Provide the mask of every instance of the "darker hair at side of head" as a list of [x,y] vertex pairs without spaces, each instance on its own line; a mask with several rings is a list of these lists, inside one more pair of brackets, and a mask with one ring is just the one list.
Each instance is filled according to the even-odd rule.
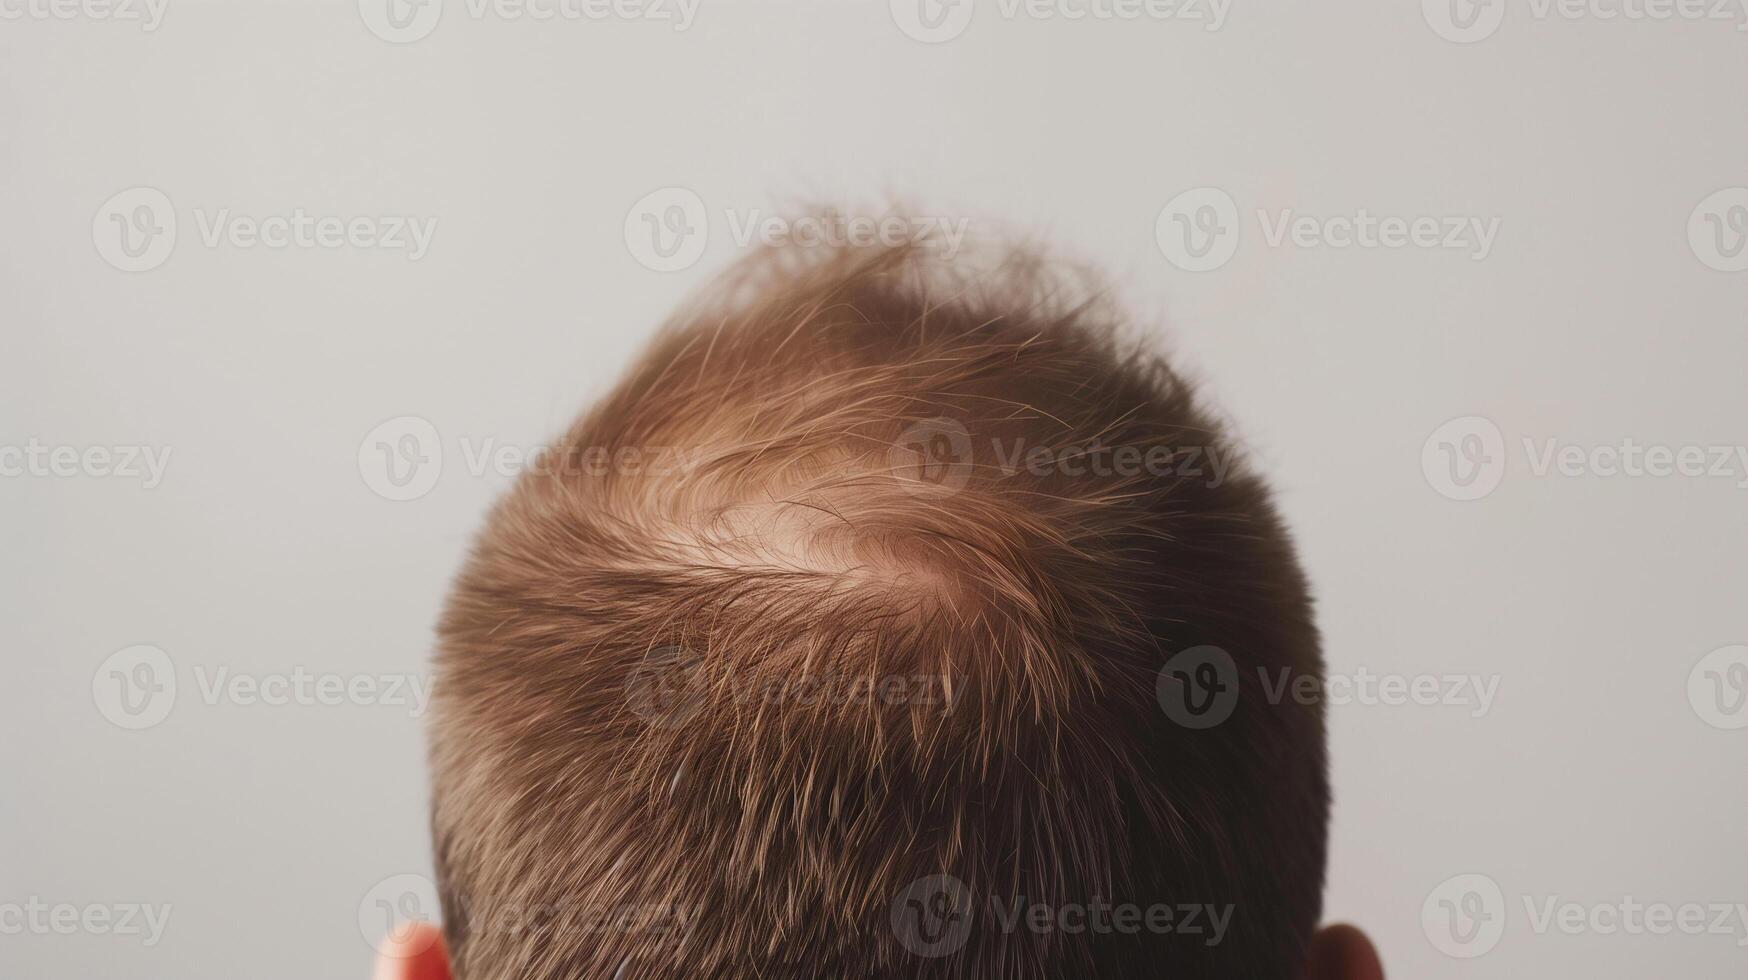
[[[460,980],[577,980],[581,978],[1286,978],[1296,975],[1320,909],[1328,803],[1321,707],[1270,697],[1264,678],[1321,675],[1319,643],[1299,562],[1266,491],[1180,377],[1146,346],[1124,339],[1121,317],[1024,249],[971,273],[914,249],[789,249],[752,258],[682,310],[618,387],[576,423],[494,509],[455,585],[441,622],[432,742],[434,835],[447,936]],[[1171,710],[1173,657],[1205,651],[1230,699],[1207,724]]]

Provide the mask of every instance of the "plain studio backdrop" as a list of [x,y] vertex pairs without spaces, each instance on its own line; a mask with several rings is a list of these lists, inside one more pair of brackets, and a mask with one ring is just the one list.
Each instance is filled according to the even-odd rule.
[[1331,672],[1354,692],[1330,708],[1335,803],[1326,916],[1364,925],[1396,977],[1740,977],[1748,958],[1744,674],[1748,330],[1748,36],[1741,8],[1412,2],[1025,5],[651,0],[599,16],[535,16],[554,6],[427,4],[0,1],[0,469],[0,974],[10,978],[363,978],[389,911],[418,912],[430,865],[420,695],[441,598],[473,531],[517,463],[606,389],[675,303],[741,254],[748,224],[814,202],[875,216],[886,200],[974,237],[1015,231],[1106,271],[1147,329],[1161,332],[1273,480],[1315,586]]

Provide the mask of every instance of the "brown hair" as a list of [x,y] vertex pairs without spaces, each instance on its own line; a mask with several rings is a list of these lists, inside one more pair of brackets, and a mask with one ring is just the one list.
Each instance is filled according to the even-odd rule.
[[[750,260],[681,313],[616,390],[572,427],[494,510],[456,584],[441,625],[433,737],[434,837],[448,941],[460,980],[617,978],[1134,977],[1294,977],[1319,912],[1328,810],[1323,728],[1317,704],[1267,702],[1262,675],[1283,670],[1320,677],[1318,640],[1299,563],[1261,483],[1240,464],[1184,381],[1144,345],[1124,343],[1119,318],[1022,251],[983,273],[956,272],[915,249],[787,249]],[[1217,716],[1185,716],[1181,700],[1192,673],[1226,695]]]

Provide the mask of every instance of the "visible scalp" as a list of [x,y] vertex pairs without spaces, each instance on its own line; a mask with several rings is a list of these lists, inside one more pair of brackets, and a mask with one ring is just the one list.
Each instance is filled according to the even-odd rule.
[[[1164,963],[1204,976],[1284,976],[1316,921],[1326,805],[1321,720],[1315,708],[1247,708],[1214,734],[1175,729],[1154,702],[1153,679],[1172,651],[1217,642],[1242,663],[1317,672],[1320,662],[1302,575],[1263,488],[1240,467],[1220,485],[1180,476],[1017,465],[1005,446],[1071,456],[1093,446],[1230,448],[1179,377],[1144,349],[1125,348],[1112,311],[1066,288],[1023,251],[996,270],[955,277],[908,250],[762,256],[682,312],[622,385],[555,444],[556,467],[526,476],[492,514],[443,617],[433,746],[435,831],[451,941],[462,980],[597,977],[978,977],[1156,976]],[[1233,903],[1238,947],[1207,950],[1153,936],[976,935],[954,957],[919,958],[891,931],[889,906],[911,881],[951,874],[980,896]],[[558,898],[585,906],[683,909],[679,930],[614,928],[585,936],[484,926],[485,911]],[[878,681],[925,678],[939,697],[898,702],[798,698],[796,685]],[[686,464],[662,473],[564,464],[649,447],[676,447]],[[684,709],[653,716],[638,699],[653,675],[684,678]],[[921,448],[945,439],[947,460]]]

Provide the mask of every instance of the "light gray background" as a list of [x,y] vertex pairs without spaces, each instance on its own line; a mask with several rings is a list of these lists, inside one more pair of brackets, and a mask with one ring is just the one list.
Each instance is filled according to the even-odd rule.
[[[1348,705],[1331,709],[1335,810],[1327,914],[1370,929],[1395,977],[1741,977],[1748,927],[1702,936],[1535,933],[1523,902],[1748,902],[1746,731],[1716,727],[1688,698],[1688,675],[1711,650],[1748,642],[1748,492],[1729,479],[1535,475],[1521,443],[1743,446],[1748,275],[1709,268],[1686,234],[1695,206],[1717,190],[1748,184],[1748,38],[1735,23],[1543,18],[1514,3],[1498,33],[1472,44],[1443,39],[1409,1],[1237,4],[1220,30],[1182,21],[1040,20],[982,4],[961,36],[933,45],[905,36],[885,3],[705,3],[694,23],[475,19],[455,0],[428,38],[394,45],[370,33],[355,3],[170,3],[158,30],[96,18],[0,20],[0,445],[148,445],[173,452],[161,486],[89,475],[0,477],[0,903],[170,904],[162,942],[99,933],[0,935],[0,974],[10,978],[365,977],[370,955],[359,907],[385,877],[429,873],[421,728],[405,705],[265,706],[202,699],[196,674],[419,674],[447,578],[503,476],[468,473],[461,441],[536,446],[606,387],[676,300],[737,255],[722,216],[806,201],[906,200],[916,211],[1023,229],[1109,271],[1239,427],[1279,490],[1316,587],[1333,671],[1499,677],[1493,707]],[[1493,252],[1269,246],[1255,209],[1500,218]],[[205,246],[195,214],[416,215],[439,220],[429,252]],[[1178,193],[1210,185],[1230,194],[1244,219],[1235,257],[1214,272],[1182,272],[1155,242],[1156,218]],[[713,222],[703,258],[672,274],[639,264],[621,229],[640,197],[673,185],[698,193]],[[154,728],[124,731],[98,710],[93,679],[108,656],[135,643],[164,649],[180,684],[173,712]],[[104,261],[92,224],[110,195],[141,185],[167,194],[181,228],[161,267],[127,274]],[[357,459],[366,432],[401,415],[430,420],[446,454],[439,481],[417,501],[373,494]],[[1490,418],[1505,439],[1503,482],[1482,500],[1452,501],[1422,471],[1427,438],[1450,418]],[[1436,949],[1420,913],[1442,881],[1485,874],[1502,888],[1505,934],[1489,953],[1464,960]]]

